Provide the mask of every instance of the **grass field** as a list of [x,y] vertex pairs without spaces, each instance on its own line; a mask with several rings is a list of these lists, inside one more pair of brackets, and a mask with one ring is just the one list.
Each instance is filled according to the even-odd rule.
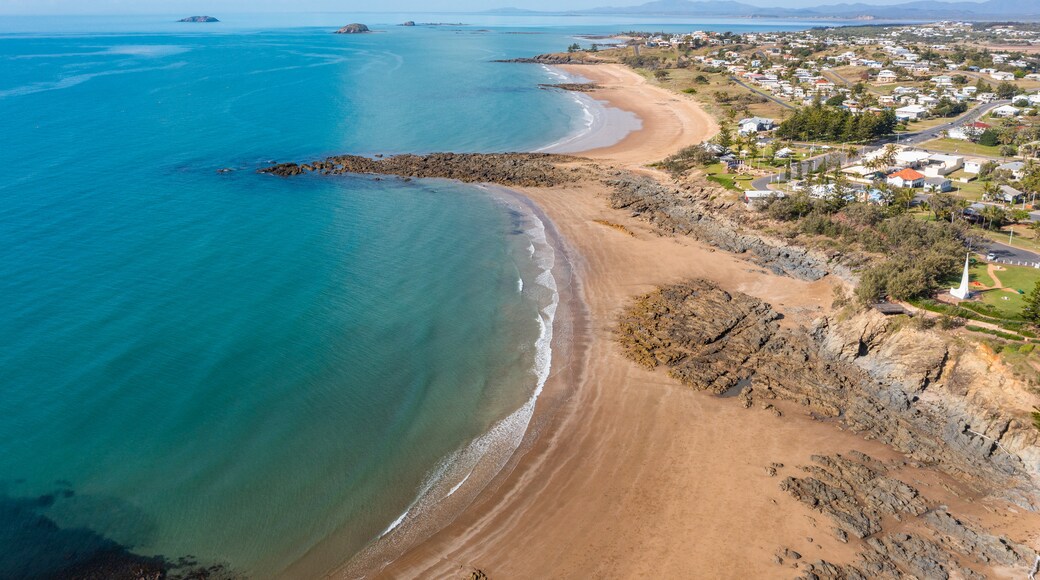
[[1000,157],[1000,148],[996,146],[986,146],[961,140],[945,138],[941,138],[925,142],[921,144],[921,148],[951,153],[955,153],[965,155],[977,155],[993,157]]
[[750,189],[754,176],[735,173],[726,173],[721,162],[704,167],[704,171],[708,180],[718,184],[728,189],[741,192]]
[[[1010,318],[1017,317],[1021,312],[1025,304],[1024,298],[1040,280],[1040,269],[1030,267],[1010,266],[1000,265],[995,273],[1004,288],[1010,288],[1017,291],[1012,293],[1006,290],[991,290],[980,292],[976,295],[981,301],[992,306],[1002,314]],[[986,264],[980,263],[971,270],[973,277],[986,286],[991,286],[995,283],[986,272]]]

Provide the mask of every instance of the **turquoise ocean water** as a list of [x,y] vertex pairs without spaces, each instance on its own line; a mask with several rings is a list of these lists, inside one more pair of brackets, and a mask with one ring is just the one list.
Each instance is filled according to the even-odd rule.
[[[508,23],[496,18],[467,27],[395,27],[404,17],[369,18],[377,34],[338,37],[328,31],[353,19],[315,15],[291,23],[270,15],[212,25],[173,25],[168,18],[0,18],[0,256],[0,578],[51,577],[113,549],[174,559],[188,555],[254,578],[329,571],[423,513],[422,502],[458,493],[488,448],[506,453],[522,429],[547,364],[556,293],[548,268],[555,260],[538,219],[517,202],[475,187],[443,182],[350,177],[278,179],[253,173],[259,165],[343,153],[534,150],[581,130],[580,108],[570,96],[536,88],[555,78],[542,67],[490,63],[492,59],[526,56],[567,46],[576,32],[598,34],[634,28],[629,23],[601,22],[579,27],[570,20]],[[669,23],[676,28],[752,29],[747,25]]]

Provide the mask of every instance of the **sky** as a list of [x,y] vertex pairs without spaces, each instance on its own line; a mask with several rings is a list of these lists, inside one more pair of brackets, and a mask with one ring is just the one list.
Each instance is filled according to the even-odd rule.
[[[534,10],[552,11],[593,8],[603,6],[626,6],[642,4],[645,0],[378,0],[374,2],[370,0],[0,0],[0,14],[141,14],[145,13],[218,15],[222,13],[321,11],[326,12],[395,12],[399,11],[436,12],[455,12],[480,11],[493,8],[512,7]],[[909,0],[739,0],[749,4],[764,6],[800,7],[849,2],[859,2],[879,5],[901,3]]]

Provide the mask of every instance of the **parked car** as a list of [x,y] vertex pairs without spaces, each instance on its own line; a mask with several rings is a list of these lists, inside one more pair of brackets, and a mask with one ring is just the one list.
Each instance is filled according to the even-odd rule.
[[986,260],[988,261],[992,261],[996,259],[996,255],[992,252],[990,252],[986,254]]

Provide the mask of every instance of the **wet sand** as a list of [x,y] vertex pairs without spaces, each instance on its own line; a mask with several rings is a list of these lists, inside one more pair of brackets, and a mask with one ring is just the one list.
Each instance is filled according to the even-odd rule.
[[[855,538],[845,545],[834,539],[829,520],[780,492],[779,481],[810,462],[811,455],[859,450],[884,460],[902,457],[891,448],[810,418],[799,406],[780,404],[784,417],[680,386],[663,372],[650,372],[623,358],[612,334],[616,316],[633,297],[664,284],[700,276],[771,302],[793,324],[805,324],[830,310],[832,281],[807,282],[776,276],[735,257],[685,238],[661,237],[624,211],[609,209],[601,184],[588,183],[564,188],[519,190],[548,215],[572,256],[572,267],[584,309],[570,336],[570,359],[554,359],[554,370],[536,418],[537,430],[506,471],[451,523],[373,575],[385,578],[468,578],[478,569],[492,579],[561,578],[749,578],[793,577],[797,572],[772,560],[779,546],[795,549],[811,561],[825,555],[834,563],[850,562],[863,543]],[[658,90],[636,74],[613,65],[580,67],[572,72],[609,87],[595,95],[643,117],[643,129],[611,147],[586,153],[608,165],[636,169],[711,135],[717,127],[693,101]],[[936,483],[921,489],[962,515],[980,514],[983,509],[942,489],[955,483],[935,473],[923,472],[911,476]],[[765,467],[776,461],[785,465],[774,478]],[[622,225],[631,235],[596,220]]]

